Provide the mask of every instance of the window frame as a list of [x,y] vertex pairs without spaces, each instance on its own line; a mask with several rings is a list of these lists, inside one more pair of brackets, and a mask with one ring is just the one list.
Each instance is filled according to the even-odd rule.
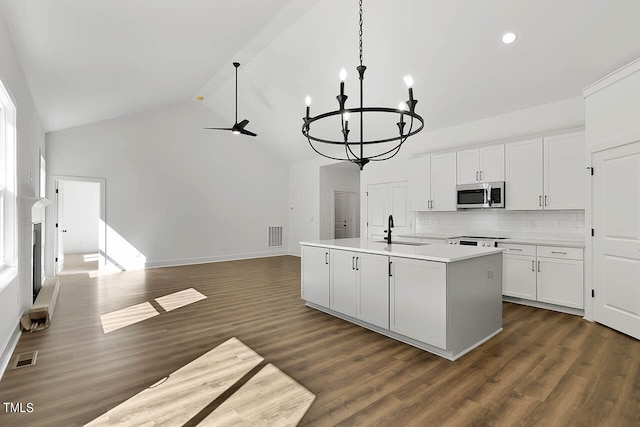
[[16,107],[4,84],[0,80],[0,190],[1,194],[0,203],[0,292],[18,276],[18,231],[17,186],[17,146]]

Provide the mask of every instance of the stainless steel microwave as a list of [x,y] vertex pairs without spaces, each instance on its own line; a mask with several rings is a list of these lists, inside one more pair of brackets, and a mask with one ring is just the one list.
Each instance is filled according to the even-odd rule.
[[457,194],[456,199],[456,207],[459,209],[496,208],[505,208],[505,182],[489,182],[487,183],[477,183],[461,185],[456,185],[456,190]]

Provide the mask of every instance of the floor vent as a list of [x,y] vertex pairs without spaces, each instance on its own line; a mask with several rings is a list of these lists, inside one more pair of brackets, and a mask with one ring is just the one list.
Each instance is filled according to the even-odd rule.
[[22,353],[17,355],[14,361],[12,369],[35,365],[38,352],[37,350],[32,352]]
[[282,233],[283,227],[281,226],[270,226],[269,229],[268,242],[268,246],[271,247],[281,247],[282,245]]

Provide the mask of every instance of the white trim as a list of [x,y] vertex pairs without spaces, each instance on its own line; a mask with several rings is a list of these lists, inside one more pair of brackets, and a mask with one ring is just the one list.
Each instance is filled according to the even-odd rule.
[[8,366],[14,351],[18,343],[22,333],[19,320],[17,325],[9,340],[0,357],[0,381],[2,377]]
[[[55,260],[57,248],[57,234],[55,226],[57,219],[57,208],[58,199],[55,195],[55,190],[59,181],[69,181],[99,183],[100,196],[100,218],[104,224],[104,229],[98,231],[103,234],[104,248],[99,248],[106,254],[108,254],[107,228],[108,224],[106,213],[107,206],[106,205],[106,179],[97,177],[70,176],[62,175],[49,175],[47,182],[47,193],[52,195],[54,214],[47,218],[47,222],[46,229],[51,231],[52,235],[47,231],[47,239],[54,237],[50,240],[46,240],[53,242],[52,249],[47,251],[45,255],[45,269],[47,276],[54,276],[55,266]],[[105,265],[99,265],[99,269],[106,267],[106,258],[102,257],[105,259]]]
[[625,145],[634,143],[640,141],[640,132],[632,132],[627,134],[614,136],[597,143],[590,146],[590,150],[587,154],[590,156],[598,152],[607,150],[612,148],[616,148]]
[[277,250],[279,251],[267,252],[258,252],[219,256],[196,258],[178,259],[162,261],[149,262],[145,264],[145,268],[153,268],[168,267],[188,265],[230,261],[259,258],[271,257],[289,255],[287,251],[283,250]]
[[593,83],[583,89],[583,97],[587,97],[592,95],[595,93],[640,70],[640,57],[630,63],[616,70]]

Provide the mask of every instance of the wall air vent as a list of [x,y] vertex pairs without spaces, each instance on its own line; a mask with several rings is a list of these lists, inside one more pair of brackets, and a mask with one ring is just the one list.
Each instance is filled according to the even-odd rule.
[[270,226],[268,230],[268,247],[282,247],[282,234],[283,226]]

